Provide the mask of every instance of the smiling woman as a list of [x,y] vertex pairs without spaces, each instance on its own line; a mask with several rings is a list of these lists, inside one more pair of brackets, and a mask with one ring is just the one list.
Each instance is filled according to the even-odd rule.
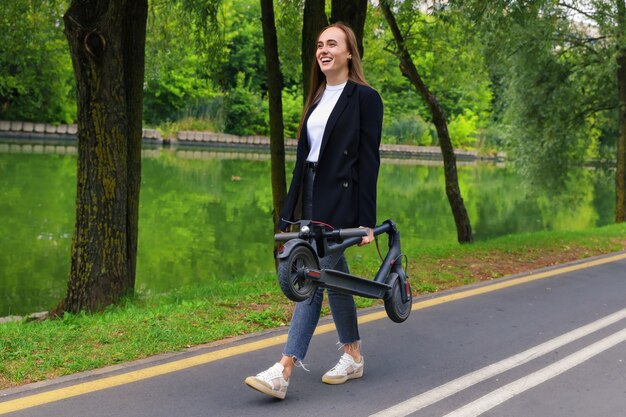
[[[361,246],[373,241],[373,227],[376,223],[377,182],[380,163],[379,150],[381,139],[383,108],[379,94],[365,82],[355,35],[348,26],[338,23],[325,28],[318,36],[312,80],[298,133],[297,157],[291,184],[281,215],[280,230],[286,230],[291,222],[301,219],[309,219],[339,228],[370,227],[370,234],[362,238]],[[320,316],[324,294],[324,288],[318,288],[309,299],[296,304],[287,341],[280,361],[257,375],[246,378],[245,383],[254,389],[273,397],[284,400],[293,368],[304,359]],[[360,340],[355,303],[352,295],[328,290],[328,298],[343,353],[337,364],[321,378],[326,384],[340,384],[363,375],[364,362],[360,352]],[[349,273],[347,262],[343,252],[320,258],[321,268],[330,268]]]
[[342,30],[337,27],[330,27],[321,34],[318,40],[317,45],[316,57],[319,67],[326,77],[326,84],[329,86],[339,85],[347,81],[349,77],[349,62],[352,58],[352,55],[348,49],[346,39],[346,35]]

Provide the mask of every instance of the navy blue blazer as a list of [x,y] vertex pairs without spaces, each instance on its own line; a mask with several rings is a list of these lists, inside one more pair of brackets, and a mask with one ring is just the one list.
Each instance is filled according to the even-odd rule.
[[[325,222],[336,228],[355,227],[362,226],[371,227],[376,224],[376,188],[380,162],[379,149],[381,138],[383,111],[382,101],[378,93],[370,87],[348,81],[329,117],[323,136],[313,190],[313,220]],[[301,193],[306,159],[310,150],[307,134],[306,123],[315,105],[307,113],[297,146],[297,157],[289,190],[281,215],[280,229],[284,231],[287,226],[285,220],[292,221],[301,219]]]

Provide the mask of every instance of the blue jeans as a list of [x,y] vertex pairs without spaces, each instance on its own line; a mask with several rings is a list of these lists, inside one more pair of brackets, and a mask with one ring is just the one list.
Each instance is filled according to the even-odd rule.
[[[283,352],[284,355],[293,357],[297,360],[302,361],[306,355],[312,337],[319,320],[324,293],[324,289],[318,288],[312,297],[304,301],[297,303],[294,312],[289,329],[287,342]],[[353,296],[334,291],[328,290],[329,303],[332,315],[338,334],[340,344],[350,344],[360,340],[358,328],[357,314]],[[342,272],[349,273],[347,262],[343,253],[334,253],[320,259],[321,269],[334,269]],[[306,172],[310,177],[305,179],[305,186],[303,206],[304,218],[311,218],[312,202],[308,201],[306,189],[312,187],[314,172]]]
[[[319,320],[324,293],[324,289],[318,288],[312,297],[296,304],[289,330],[287,343],[282,354],[293,357],[297,360],[302,361],[306,354],[312,337]],[[352,295],[340,293],[328,289],[329,304],[338,335],[340,344],[350,344],[360,340],[358,327],[356,307]],[[347,262],[343,254],[333,254],[321,259],[321,268],[330,268],[349,273]]]

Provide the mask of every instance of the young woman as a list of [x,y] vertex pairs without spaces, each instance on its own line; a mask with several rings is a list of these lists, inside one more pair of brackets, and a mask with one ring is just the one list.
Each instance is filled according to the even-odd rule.
[[[306,101],[298,133],[297,157],[291,184],[281,216],[281,230],[287,230],[289,220],[310,219],[326,223],[336,228],[357,227],[374,227],[376,222],[376,187],[380,161],[379,155],[383,110],[381,98],[365,81],[355,36],[352,30],[344,24],[337,23],[324,28],[317,39],[316,59],[311,78],[311,88]],[[246,378],[245,383],[256,390],[284,400],[294,366],[301,365],[319,319],[323,298],[323,289],[319,289],[310,299],[296,304],[282,358],[270,368],[254,376]],[[364,361],[361,353],[356,308],[352,296],[328,290],[331,311],[344,352],[338,363],[321,378],[327,384],[340,384],[363,375]],[[321,258],[321,267],[348,272],[348,265],[342,253]],[[373,239],[373,232],[371,228],[369,236],[364,236],[361,245],[370,243]]]

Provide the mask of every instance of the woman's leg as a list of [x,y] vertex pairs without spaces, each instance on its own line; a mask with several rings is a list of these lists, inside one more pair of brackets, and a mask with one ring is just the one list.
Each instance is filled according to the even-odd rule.
[[[295,363],[304,359],[311,339],[314,331],[318,323],[322,305],[323,297],[323,290],[318,288],[311,298],[296,304],[290,325],[287,343],[283,352],[283,357],[280,363],[285,366],[285,376],[289,377],[292,369]],[[312,202],[313,185],[315,176],[315,170],[309,167],[305,168],[302,191],[302,214],[304,219],[312,219],[313,200]]]
[[288,334],[288,339],[286,344],[280,361],[265,371],[259,373],[255,376],[246,377],[245,383],[251,387],[266,394],[277,398],[284,399],[286,394],[292,372],[295,365],[305,357],[311,339],[319,319],[323,297],[323,289],[317,289],[313,296],[307,300],[297,303],[295,307]]
[[[364,361],[360,351],[360,338],[359,334],[356,307],[353,296],[329,290],[329,303],[338,334],[344,352],[337,364],[322,376],[322,382],[329,384],[342,384],[351,379],[359,378],[363,376],[364,366]],[[349,274],[346,260],[342,257],[338,263],[336,269]]]
[[[357,311],[353,296],[329,290],[328,293],[330,307],[337,330],[340,343],[343,344],[345,352],[350,353],[358,362],[360,359],[360,351],[359,347],[360,337],[358,328]],[[349,274],[349,269],[345,257],[342,255],[333,269],[335,269]]]
[[318,288],[312,297],[296,304],[290,325],[288,335],[288,339],[283,352],[284,356],[292,357],[297,361],[303,360],[306,355],[311,339],[319,320],[323,298],[323,289]]
[[[297,303],[294,312],[289,329],[287,342],[284,350],[282,363],[286,369],[285,375],[289,376],[293,363],[303,360],[306,355],[311,339],[319,321],[323,298],[324,289],[318,288],[310,299]],[[344,294],[334,293],[334,299],[331,309],[339,309],[332,314],[339,332],[341,326],[340,339],[343,343],[350,343],[358,339],[358,330],[356,326],[356,308],[352,297]],[[347,272],[347,264],[342,253],[337,253],[325,257],[320,260],[321,268],[331,268]],[[341,317],[339,325],[335,317]],[[343,342],[343,339],[353,339],[347,342]],[[331,292],[329,290],[329,301]],[[290,362],[289,358],[293,358]]]

